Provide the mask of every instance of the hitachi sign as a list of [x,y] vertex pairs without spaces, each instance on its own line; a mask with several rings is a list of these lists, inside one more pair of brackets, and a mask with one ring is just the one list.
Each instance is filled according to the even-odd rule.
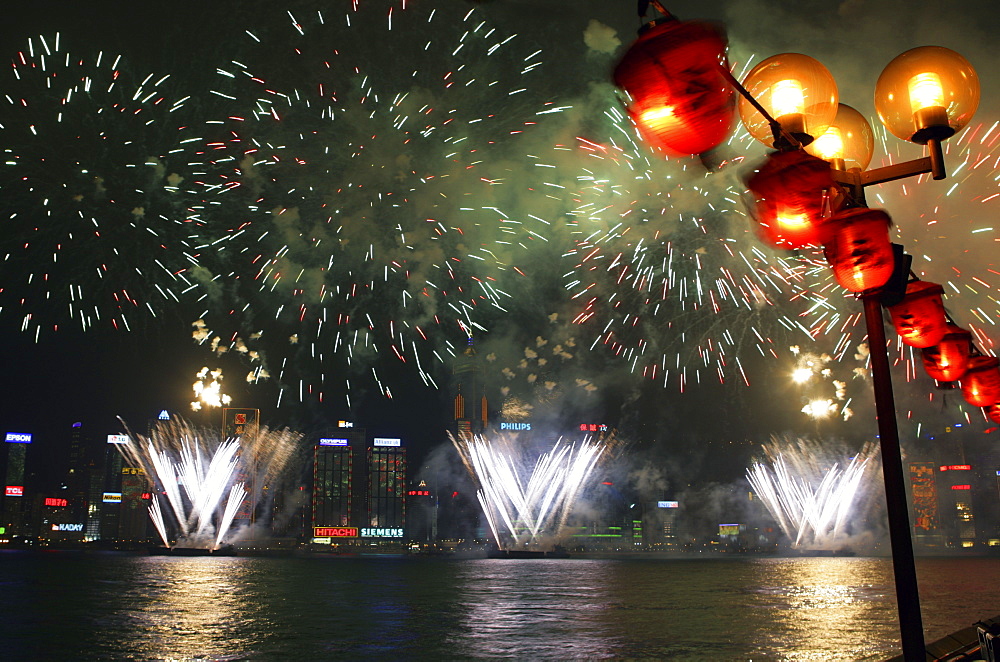
[[28,433],[18,433],[10,432],[6,434],[5,441],[8,443],[32,443],[32,434]]

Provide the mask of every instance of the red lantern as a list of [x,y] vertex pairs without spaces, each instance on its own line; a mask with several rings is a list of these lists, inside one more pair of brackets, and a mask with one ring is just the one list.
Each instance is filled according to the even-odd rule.
[[960,381],[963,396],[970,405],[984,407],[990,406],[1000,402],[1000,359],[989,356],[974,356],[969,361],[969,366],[967,371]]
[[947,332],[947,321],[941,297],[944,292],[943,287],[938,284],[925,281],[915,280],[907,283],[906,294],[901,302],[888,308],[895,328],[904,343],[913,347],[922,348],[930,347],[938,344]]
[[836,214],[823,225],[826,232],[824,251],[828,263],[832,266],[836,280],[843,287],[854,292],[862,292],[883,286],[894,273],[894,255],[888,231],[891,222],[888,214],[880,210],[864,208],[853,208]]
[[1000,402],[986,407],[986,413],[989,418],[994,422],[1000,424]]
[[757,219],[760,224],[765,240],[777,247],[793,249],[822,243],[822,220],[827,200],[827,192],[834,185],[829,163],[800,150],[785,151],[768,154],[766,161],[747,181],[747,186],[754,194],[757,201]]
[[971,333],[953,324],[948,324],[945,335],[937,345],[923,349],[922,354],[924,367],[929,376],[936,380],[943,382],[951,382],[956,381],[964,375],[967,369],[971,347]]
[[616,66],[613,76],[615,84],[626,91],[631,99],[628,110],[646,140],[655,146],[683,154],[700,154],[718,146],[730,134],[735,114],[735,91],[719,69],[728,66],[726,57],[727,41],[721,29],[711,24],[696,22],[681,22],[674,19],[661,19],[643,31]]

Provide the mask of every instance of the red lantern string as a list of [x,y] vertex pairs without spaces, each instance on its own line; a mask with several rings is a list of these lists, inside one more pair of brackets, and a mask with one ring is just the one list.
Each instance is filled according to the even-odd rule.
[[967,369],[971,348],[971,333],[953,324],[949,324],[943,337],[937,345],[922,349],[922,357],[925,370],[929,376],[938,381],[945,382],[951,382],[956,381],[964,375]]
[[887,283],[894,271],[894,255],[889,235],[890,218],[884,211],[865,208],[853,208],[838,213],[827,220],[825,226],[827,237],[824,249],[826,259],[833,268],[835,278],[840,285],[853,292],[862,292],[881,287]]
[[652,145],[680,154],[701,154],[716,147],[727,138],[731,131],[735,114],[735,91],[720,71],[720,67],[728,68],[726,57],[727,41],[721,28],[709,23],[679,21],[670,19],[657,22],[643,32],[632,45],[615,68],[613,76],[615,84],[626,91],[631,99],[628,110],[646,140]]
[[1000,402],[1000,359],[990,356],[974,356],[969,361],[969,367],[965,374],[960,381],[963,396],[968,403],[974,406],[986,407]]
[[907,283],[906,294],[901,302],[888,308],[894,325],[903,342],[913,347],[922,348],[930,347],[938,344],[947,332],[947,320],[942,298],[944,291],[941,285],[925,281],[915,280]]

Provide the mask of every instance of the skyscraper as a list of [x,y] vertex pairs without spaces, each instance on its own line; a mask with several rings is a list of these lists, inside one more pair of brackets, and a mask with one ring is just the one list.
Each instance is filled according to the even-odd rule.
[[454,433],[460,437],[481,434],[486,428],[488,420],[488,402],[485,392],[482,369],[471,336],[468,340],[468,345],[462,357],[456,360],[453,370],[452,386],[454,391],[453,408]]

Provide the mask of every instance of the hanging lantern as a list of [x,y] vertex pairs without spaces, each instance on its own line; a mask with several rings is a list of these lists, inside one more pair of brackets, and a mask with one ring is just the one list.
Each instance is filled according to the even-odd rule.
[[747,179],[747,187],[755,196],[757,217],[764,240],[776,247],[794,249],[809,245],[818,245],[822,243],[822,220],[828,196],[827,192],[834,185],[829,163],[799,149],[783,152],[774,152],[768,155],[763,165]]
[[938,284],[925,281],[915,280],[907,284],[905,296],[901,302],[888,308],[894,325],[903,342],[910,346],[920,348],[930,347],[939,343],[947,331],[947,321],[941,297],[944,292],[943,287]]
[[986,407],[986,413],[989,418],[994,422],[1000,424],[1000,402]]
[[1000,359],[990,356],[975,356],[970,359],[968,369],[960,381],[963,396],[970,405],[984,407],[994,405],[1000,401]]
[[956,381],[964,375],[968,367],[969,358],[971,347],[971,333],[953,324],[948,324],[945,335],[937,345],[922,349],[923,364],[928,375],[939,382],[951,382]]
[[735,91],[720,71],[720,67],[729,68],[726,57],[727,39],[720,28],[708,23],[662,19],[647,27],[629,49],[615,68],[613,76],[615,84],[626,92],[630,100],[628,110],[646,140],[652,145],[680,154],[700,154],[716,147],[729,136],[735,116]]
[[864,208],[853,208],[839,213],[828,219],[824,226],[824,253],[828,262],[833,268],[835,278],[840,285],[853,292],[861,292],[884,286],[893,274],[894,264],[894,255],[888,231],[891,222],[888,214],[881,210]]

